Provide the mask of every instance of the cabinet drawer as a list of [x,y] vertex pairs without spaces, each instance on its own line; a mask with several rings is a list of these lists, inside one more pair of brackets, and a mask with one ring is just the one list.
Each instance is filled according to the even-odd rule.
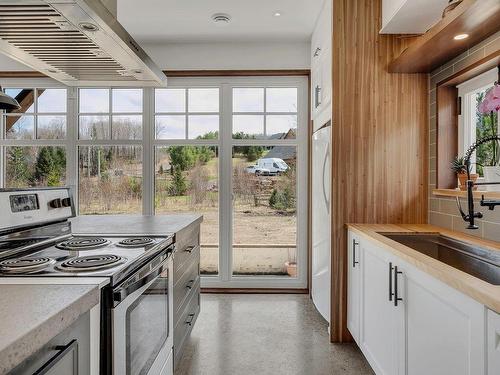
[[174,332],[174,368],[177,364],[182,356],[183,347],[196,321],[200,311],[200,284],[198,282],[193,291],[193,293],[186,307],[183,311],[179,319],[175,325]]
[[181,313],[190,299],[191,295],[195,292],[196,286],[200,280],[199,265],[199,261],[197,262],[193,262],[186,272],[185,272],[174,286],[173,304],[174,308],[174,325],[179,318]]
[[174,257],[174,284],[181,275],[182,275],[183,271],[180,271],[183,266],[187,262],[191,263],[194,256],[196,252],[195,250],[199,245],[199,226],[195,226],[195,227],[187,231],[185,235],[176,238],[176,251]]
[[186,248],[181,252],[176,252],[174,256],[173,265],[173,282],[175,286],[183,276],[191,266],[191,265],[195,263],[199,263],[200,257],[200,248],[197,244],[196,246],[190,246]]
[[43,374],[52,375],[90,375],[90,354],[91,350],[90,331],[90,313],[87,312],[71,325],[46,344],[36,353],[10,372],[11,375],[31,375],[38,371],[44,370]]

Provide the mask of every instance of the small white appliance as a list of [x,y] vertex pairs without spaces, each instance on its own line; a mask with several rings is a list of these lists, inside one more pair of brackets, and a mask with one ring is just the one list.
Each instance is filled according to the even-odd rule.
[[330,169],[331,171],[331,144],[330,140],[331,136],[331,121],[316,130],[313,135],[312,146],[312,284],[311,289],[312,299],[317,309],[326,320],[330,323],[331,268],[331,218],[330,214],[331,194]]

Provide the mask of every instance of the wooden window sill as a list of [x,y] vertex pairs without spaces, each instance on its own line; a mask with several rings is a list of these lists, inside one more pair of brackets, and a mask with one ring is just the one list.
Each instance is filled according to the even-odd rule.
[[[435,189],[431,192],[434,196],[443,197],[458,197],[467,198],[467,192],[456,189]],[[488,199],[500,199],[500,192],[492,191],[482,191],[478,190],[474,192],[474,197],[479,199],[483,196]]]

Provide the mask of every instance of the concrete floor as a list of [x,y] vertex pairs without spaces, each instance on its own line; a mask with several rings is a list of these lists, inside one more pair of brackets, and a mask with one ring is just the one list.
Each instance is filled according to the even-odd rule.
[[202,294],[201,311],[175,375],[265,375],[269,374],[304,375],[343,374],[361,375],[374,373],[355,344],[329,344],[327,324],[315,309],[308,295],[248,295]]

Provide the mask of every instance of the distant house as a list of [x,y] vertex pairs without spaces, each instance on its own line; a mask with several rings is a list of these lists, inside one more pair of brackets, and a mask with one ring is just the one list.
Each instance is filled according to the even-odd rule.
[[[288,164],[293,164],[296,162],[296,158],[297,150],[295,146],[275,146],[262,158],[279,158],[283,160]],[[286,133],[280,133],[272,135],[269,139],[296,139],[296,129],[291,129]]]

